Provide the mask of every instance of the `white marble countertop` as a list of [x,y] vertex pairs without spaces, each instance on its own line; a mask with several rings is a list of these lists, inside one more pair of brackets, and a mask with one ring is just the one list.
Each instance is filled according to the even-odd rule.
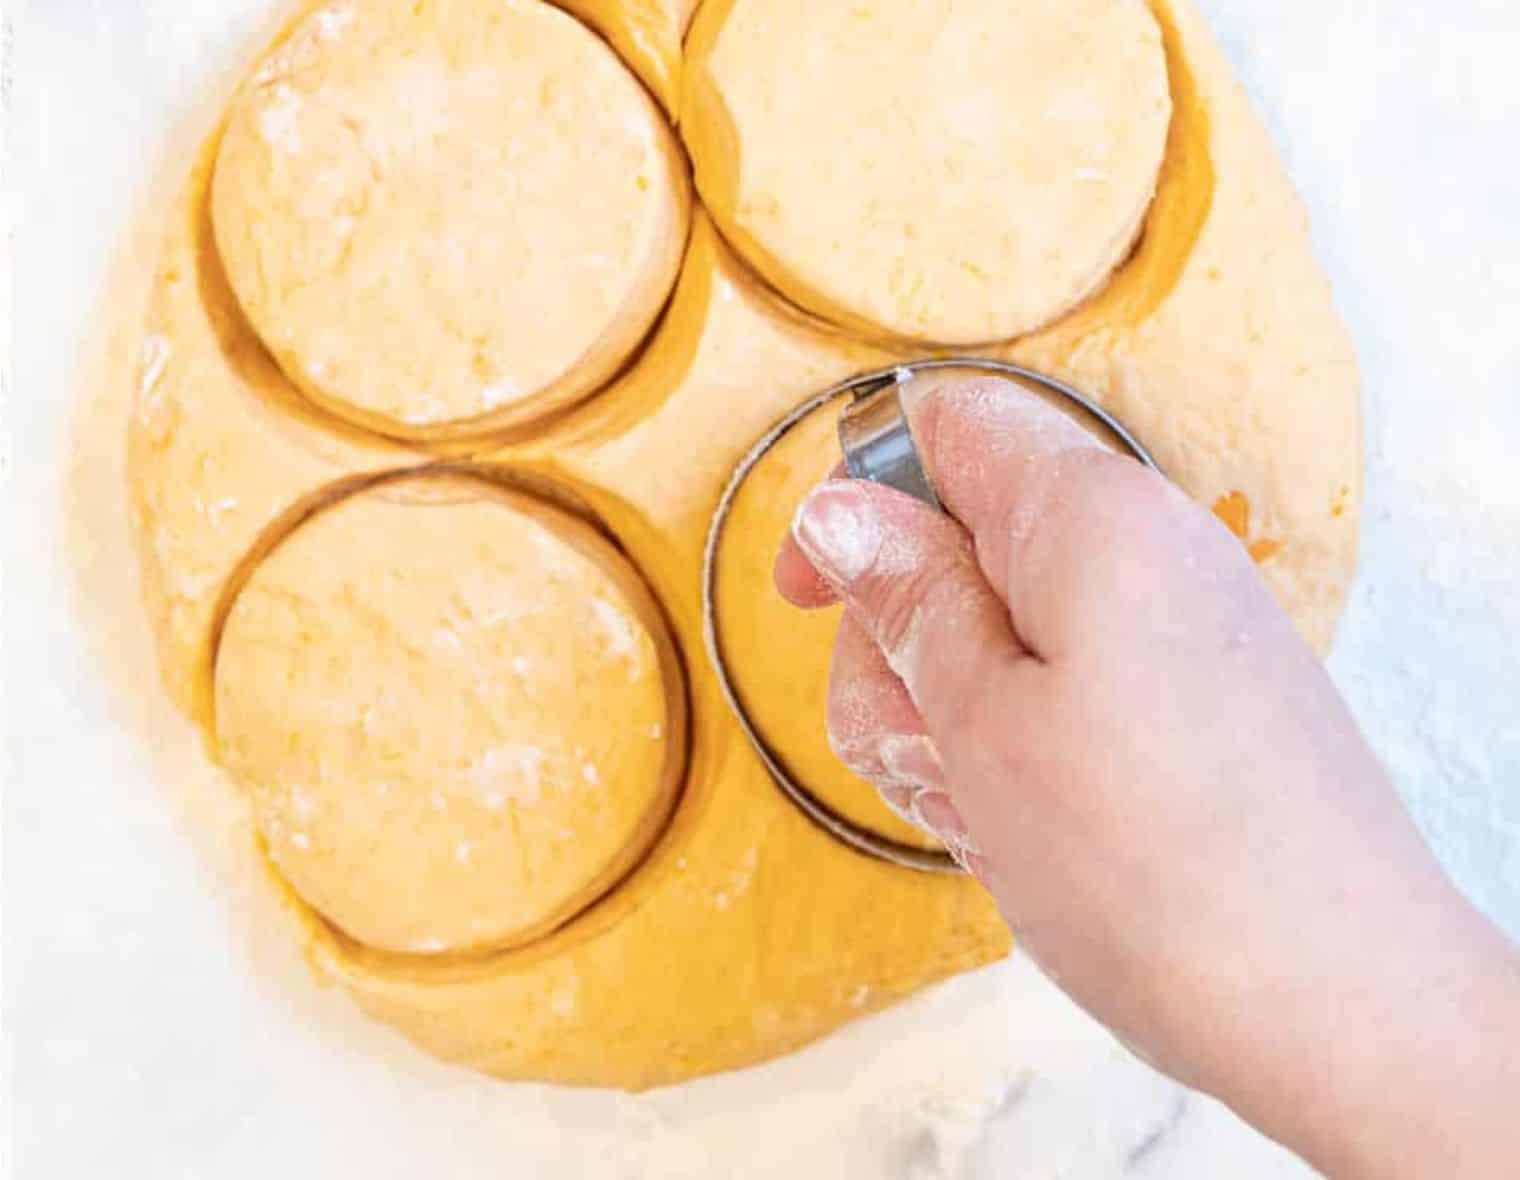
[[[1020,960],[962,979],[773,1065],[642,1097],[503,1085],[425,1060],[332,992],[311,987],[291,946],[253,936],[243,912],[268,904],[237,885],[245,851],[234,827],[209,827],[183,789],[170,789],[141,736],[143,719],[183,744],[146,664],[106,669],[100,652],[128,632],[133,588],[120,579],[125,512],[115,496],[120,434],[79,425],[78,409],[119,376],[102,369],[101,335],[123,330],[114,280],[129,265],[128,232],[152,205],[152,188],[206,114],[207,88],[245,57],[275,0],[23,0],[10,6],[6,182],[14,205],[14,340],[7,382],[4,839],[5,1104],[14,1176],[427,1177],[909,1177],[1291,1176],[1304,1169],[1205,1099],[1183,1093],[1129,1058]],[[1439,11],[1350,0],[1286,0],[1258,6],[1206,0],[1204,6],[1272,128],[1315,217],[1316,242],[1357,340],[1365,372],[1370,482],[1362,574],[1332,662],[1337,677],[1439,853],[1470,896],[1520,937],[1520,479],[1520,158],[1520,15],[1500,0],[1452,0]]]

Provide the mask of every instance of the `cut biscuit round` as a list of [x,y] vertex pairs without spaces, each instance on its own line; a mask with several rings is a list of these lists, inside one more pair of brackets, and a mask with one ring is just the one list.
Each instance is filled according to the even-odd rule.
[[1165,149],[1171,106],[1162,32],[1144,0],[1032,0],[1013,11],[993,0],[947,6],[900,0],[866,5],[787,0],[735,0],[699,10],[689,40],[681,124],[703,201],[736,247],[786,296],[818,315],[860,332],[919,342],[966,345],[1011,338],[1048,324],[1100,287],[1133,245],[1152,197]]
[[248,319],[292,381],[330,413],[385,435],[422,441],[501,431],[559,409],[595,390],[626,360],[650,327],[675,280],[687,226],[690,192],[678,146],[654,102],[603,41],[567,14],[537,0],[425,0],[416,4],[344,0],[313,12],[270,54],[234,100],[220,148],[211,197],[215,237],[229,280]]
[[223,762],[249,790],[271,860],[301,898],[348,936],[372,948],[417,955],[517,946],[561,925],[614,886],[646,854],[670,817],[684,769],[685,695],[679,664],[659,611],[635,569],[590,525],[540,500],[474,476],[431,474],[369,487],[320,510],[293,531],[254,569],[226,615],[215,667],[215,732]]

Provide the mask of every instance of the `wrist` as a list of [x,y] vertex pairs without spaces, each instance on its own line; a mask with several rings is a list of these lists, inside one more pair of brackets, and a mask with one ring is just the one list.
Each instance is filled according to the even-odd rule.
[[1520,1147],[1520,954],[1444,881],[1442,895],[1361,928],[1362,942],[1346,942],[1336,966],[1301,993],[1270,1068],[1221,1097],[1263,1129],[1293,1147],[1328,1175],[1342,1178],[1512,1175]]

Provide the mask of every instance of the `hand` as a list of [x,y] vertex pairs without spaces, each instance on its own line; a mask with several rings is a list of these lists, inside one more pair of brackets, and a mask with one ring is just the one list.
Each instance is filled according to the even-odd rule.
[[1158,475],[1102,447],[1064,415],[997,378],[919,383],[903,392],[924,461],[950,516],[873,483],[831,479],[809,494],[777,563],[777,585],[799,607],[847,604],[833,662],[828,723],[835,752],[897,808],[932,829],[992,892],[1022,945],[1057,983],[1155,1065],[1227,1102],[1335,1175],[1520,1175],[1520,966],[1513,948],[1453,890],[1424,844],[1332,684],[1227,529]]

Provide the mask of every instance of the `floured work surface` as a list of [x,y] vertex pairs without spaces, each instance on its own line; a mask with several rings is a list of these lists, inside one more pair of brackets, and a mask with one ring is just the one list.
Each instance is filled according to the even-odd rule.
[[[1303,214],[1262,130],[1195,14],[1183,4],[1036,5],[1017,23],[989,0],[931,21],[908,0],[826,14],[818,4],[708,0],[676,55],[689,5],[573,4],[603,37],[539,0],[342,0],[303,12],[255,64],[193,169],[161,252],[128,448],[134,528],[166,684],[253,804],[257,839],[315,965],[429,1052],[504,1076],[639,1088],[759,1061],[1008,949],[1007,931],[977,884],[877,863],[824,835],[773,786],[724,703],[703,649],[699,568],[709,517],[730,471],[758,434],[807,396],[858,371],[947,348],[1015,359],[1075,383],[1136,431],[1169,474],[1237,531],[1310,641],[1327,646],[1354,566],[1361,455],[1354,359],[1311,254]],[[906,839],[900,820],[828,756],[821,725],[831,619],[783,615],[766,571],[798,489],[831,463],[832,433],[822,418],[759,466],[719,558],[730,574],[720,615],[752,716],[811,789],[869,827]],[[990,60],[1040,62],[1025,84],[981,76]],[[925,88],[901,32],[911,30],[939,84]],[[883,64],[869,103],[854,84]]]

